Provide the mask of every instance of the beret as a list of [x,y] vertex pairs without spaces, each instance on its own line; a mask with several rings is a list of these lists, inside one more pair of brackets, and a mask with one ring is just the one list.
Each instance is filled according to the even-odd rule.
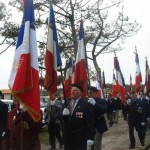
[[96,87],[92,86],[91,86],[87,89],[92,91],[94,92],[97,92],[98,91]]
[[82,86],[78,84],[71,84],[71,87],[76,87],[81,90],[82,93],[84,91]]

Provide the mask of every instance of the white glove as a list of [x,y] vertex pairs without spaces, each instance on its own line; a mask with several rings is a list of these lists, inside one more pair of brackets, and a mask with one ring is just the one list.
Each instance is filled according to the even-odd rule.
[[116,112],[114,109],[113,112]]
[[145,122],[141,122],[141,125],[144,126],[145,124]]
[[147,119],[148,122],[150,120],[149,116]]
[[50,101],[51,105],[55,105],[56,100],[52,100],[54,101]]
[[129,104],[131,103],[131,99],[129,99],[126,101],[128,105]]
[[28,111],[27,110],[27,109],[24,104],[20,104],[19,108],[24,112]]
[[95,143],[94,142],[93,140],[87,140],[87,146],[91,146]]
[[5,133],[4,131],[2,134],[2,138],[5,134]]
[[144,97],[147,99],[145,100],[149,100],[149,97],[148,96]]
[[88,102],[92,104],[94,106],[96,102],[93,98],[89,98]]
[[64,108],[63,112],[63,116],[69,115],[70,114],[69,109],[65,108]]

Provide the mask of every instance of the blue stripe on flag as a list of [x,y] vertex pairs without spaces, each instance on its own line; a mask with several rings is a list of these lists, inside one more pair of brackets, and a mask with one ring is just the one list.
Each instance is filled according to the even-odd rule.
[[53,9],[52,4],[50,4],[50,16],[49,20],[50,18],[49,23],[51,26],[52,31],[53,29],[53,40],[55,41],[56,47],[57,62],[57,66],[63,65],[62,64],[62,59],[61,61],[60,51],[58,43],[57,32],[56,33],[55,19]]
[[84,39],[84,33],[83,24],[83,20],[81,20],[80,27],[79,36],[79,40]]
[[24,16],[23,17],[20,29],[17,43],[16,48],[16,49],[22,44],[24,33],[25,23],[26,21],[30,21],[30,27],[35,30],[35,25],[34,24],[35,20],[34,15],[34,9],[33,0],[26,0],[26,4],[24,12]]

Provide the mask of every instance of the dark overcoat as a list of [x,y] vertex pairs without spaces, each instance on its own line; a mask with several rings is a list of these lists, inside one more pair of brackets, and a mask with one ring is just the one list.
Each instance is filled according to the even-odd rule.
[[[94,138],[94,120],[92,108],[90,107],[89,103],[87,103],[84,99],[80,98],[75,107],[72,116],[71,114],[68,116],[64,116],[64,150],[86,150],[87,148],[87,140],[93,140]],[[69,103],[68,107],[70,105]]]

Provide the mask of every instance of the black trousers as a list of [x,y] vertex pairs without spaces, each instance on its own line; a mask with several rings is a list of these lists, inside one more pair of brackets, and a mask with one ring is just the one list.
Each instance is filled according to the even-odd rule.
[[60,130],[59,125],[52,122],[48,124],[49,139],[49,143],[51,146],[51,148],[56,149],[56,137],[59,142],[60,144],[60,146],[63,142],[62,137],[60,133]]
[[141,124],[139,123],[131,123],[127,124],[129,125],[129,131],[130,145],[135,146],[136,142],[134,135],[134,127],[138,133],[138,136],[142,145],[143,141],[144,143],[144,138],[143,129],[141,128]]

